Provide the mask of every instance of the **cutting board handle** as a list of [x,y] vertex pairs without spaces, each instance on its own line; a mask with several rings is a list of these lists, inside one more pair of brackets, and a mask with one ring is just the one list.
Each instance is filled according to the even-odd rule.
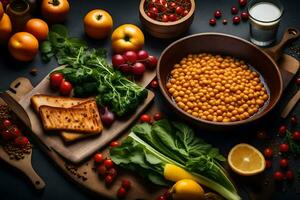
[[37,190],[41,190],[45,188],[46,184],[45,183],[41,178],[35,171],[32,167],[29,167],[24,170],[22,170],[25,175],[29,178],[33,185]]
[[278,44],[270,48],[264,50],[276,61],[278,61],[282,54],[283,49],[285,45],[294,40],[300,37],[300,31],[298,29],[294,28],[288,28],[285,32],[282,39],[281,40]]
[[17,101],[21,100],[25,95],[33,89],[33,86],[29,79],[24,77],[19,77],[10,84],[10,87],[8,91],[7,91],[9,94],[11,96]]

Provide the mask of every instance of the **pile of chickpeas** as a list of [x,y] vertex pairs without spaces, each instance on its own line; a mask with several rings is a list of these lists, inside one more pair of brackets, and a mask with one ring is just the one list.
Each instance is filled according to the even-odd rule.
[[205,53],[190,55],[182,59],[179,64],[175,64],[170,74],[170,78],[166,85],[168,91],[176,102],[177,106],[186,112],[198,118],[205,120],[217,122],[233,122],[247,119],[257,113],[269,98],[267,91],[264,85],[261,81],[258,73],[250,69],[243,60],[239,60],[229,56],[214,55]]

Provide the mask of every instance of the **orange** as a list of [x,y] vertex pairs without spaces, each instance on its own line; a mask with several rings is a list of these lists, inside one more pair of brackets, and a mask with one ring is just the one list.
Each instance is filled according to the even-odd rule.
[[4,12],[3,6],[1,1],[0,3],[0,21],[2,19]]
[[265,169],[265,160],[262,154],[254,147],[248,144],[242,143],[233,147],[230,151],[228,157],[229,166],[233,169],[232,170],[241,175],[248,176],[257,174],[261,172]]
[[44,0],[42,1],[41,10],[42,14],[46,21],[53,23],[63,22],[65,19],[70,9],[70,6],[68,0]]
[[2,44],[7,42],[9,38],[12,33],[12,26],[9,16],[5,13],[4,12],[2,19],[0,21],[0,43]]
[[39,46],[38,41],[32,34],[25,32],[17,32],[19,33],[15,33],[10,39],[8,44],[8,48],[11,55],[16,59],[20,61],[29,61],[33,59],[36,55],[38,51]]
[[40,42],[45,40],[47,37],[49,30],[48,26],[46,22],[40,19],[35,18],[28,20],[25,26],[25,31],[30,33],[36,37]]
[[99,9],[95,9],[86,14],[86,15],[84,18],[84,29],[86,34],[90,37],[94,39],[102,39],[108,36],[113,26],[113,20],[110,14],[107,12],[103,10]]

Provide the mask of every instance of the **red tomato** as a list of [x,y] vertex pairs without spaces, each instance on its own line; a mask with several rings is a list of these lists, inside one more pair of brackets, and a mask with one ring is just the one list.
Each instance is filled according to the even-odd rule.
[[289,148],[288,144],[282,143],[284,144],[280,144],[279,149],[280,152],[288,152]]
[[266,148],[264,151],[264,156],[267,158],[269,158],[273,156],[273,152],[271,148]]
[[126,189],[124,187],[120,187],[117,193],[117,197],[120,199],[124,198],[125,196],[126,198],[127,193]]
[[129,190],[131,187],[131,183],[128,179],[124,179],[123,181],[122,179],[122,187],[123,187],[127,190]]
[[105,175],[107,170],[104,164],[103,164],[101,165],[97,168],[97,170],[98,174],[102,176],[104,176]]
[[145,114],[143,114],[140,118],[141,123],[142,122],[149,123],[151,122],[151,117],[149,115]]
[[60,73],[52,73],[50,76],[50,86],[55,89],[59,88],[64,78],[64,75]]
[[104,162],[105,167],[108,168],[112,168],[114,165],[113,161],[110,159],[106,159]]
[[153,117],[155,121],[156,120],[157,121],[161,119],[162,118],[161,113],[155,113]]
[[292,135],[293,140],[300,140],[300,131],[295,131]]
[[287,127],[283,125],[281,126],[280,126],[279,130],[279,134],[280,136],[284,136],[286,134],[287,128]]
[[110,147],[114,148],[112,147],[116,147],[120,146],[120,142],[116,141],[112,141],[110,144]]
[[64,96],[69,96],[73,88],[72,84],[69,82],[65,80],[63,80],[60,85],[60,94]]
[[282,159],[279,161],[280,167],[285,168],[288,166],[288,160],[286,159]]
[[103,155],[101,153],[97,153],[94,155],[94,159],[95,163],[102,163],[103,161]]
[[285,175],[287,180],[290,181],[292,181],[294,178],[294,174],[292,170],[288,170]]
[[282,181],[284,178],[284,176],[282,172],[278,171],[276,171],[273,176],[274,180],[278,181]]

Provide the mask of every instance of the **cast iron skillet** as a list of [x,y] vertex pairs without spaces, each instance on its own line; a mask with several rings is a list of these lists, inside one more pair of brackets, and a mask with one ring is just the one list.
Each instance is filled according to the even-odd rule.
[[[176,41],[167,47],[162,53],[158,62],[157,72],[157,76],[161,92],[167,101],[166,101],[173,109],[176,112],[185,119],[189,121],[194,122],[201,127],[212,130],[222,130],[231,129],[243,125],[249,124],[257,121],[271,111],[278,102],[282,94],[283,88],[283,83],[281,74],[279,68],[276,63],[282,53],[281,50],[286,43],[300,36],[300,32],[296,29],[290,27],[286,32],[281,42],[272,48],[264,50],[245,40],[234,36],[220,33],[201,33],[185,37]],[[244,60],[252,66],[261,74],[269,90],[269,100],[262,110],[257,113],[253,116],[245,120],[233,122],[213,122],[200,119],[193,116],[180,109],[172,99],[170,95],[167,91],[166,86],[170,72],[173,68],[174,64],[178,63],[182,58],[189,54],[198,53],[204,53],[209,53],[233,56]]]

